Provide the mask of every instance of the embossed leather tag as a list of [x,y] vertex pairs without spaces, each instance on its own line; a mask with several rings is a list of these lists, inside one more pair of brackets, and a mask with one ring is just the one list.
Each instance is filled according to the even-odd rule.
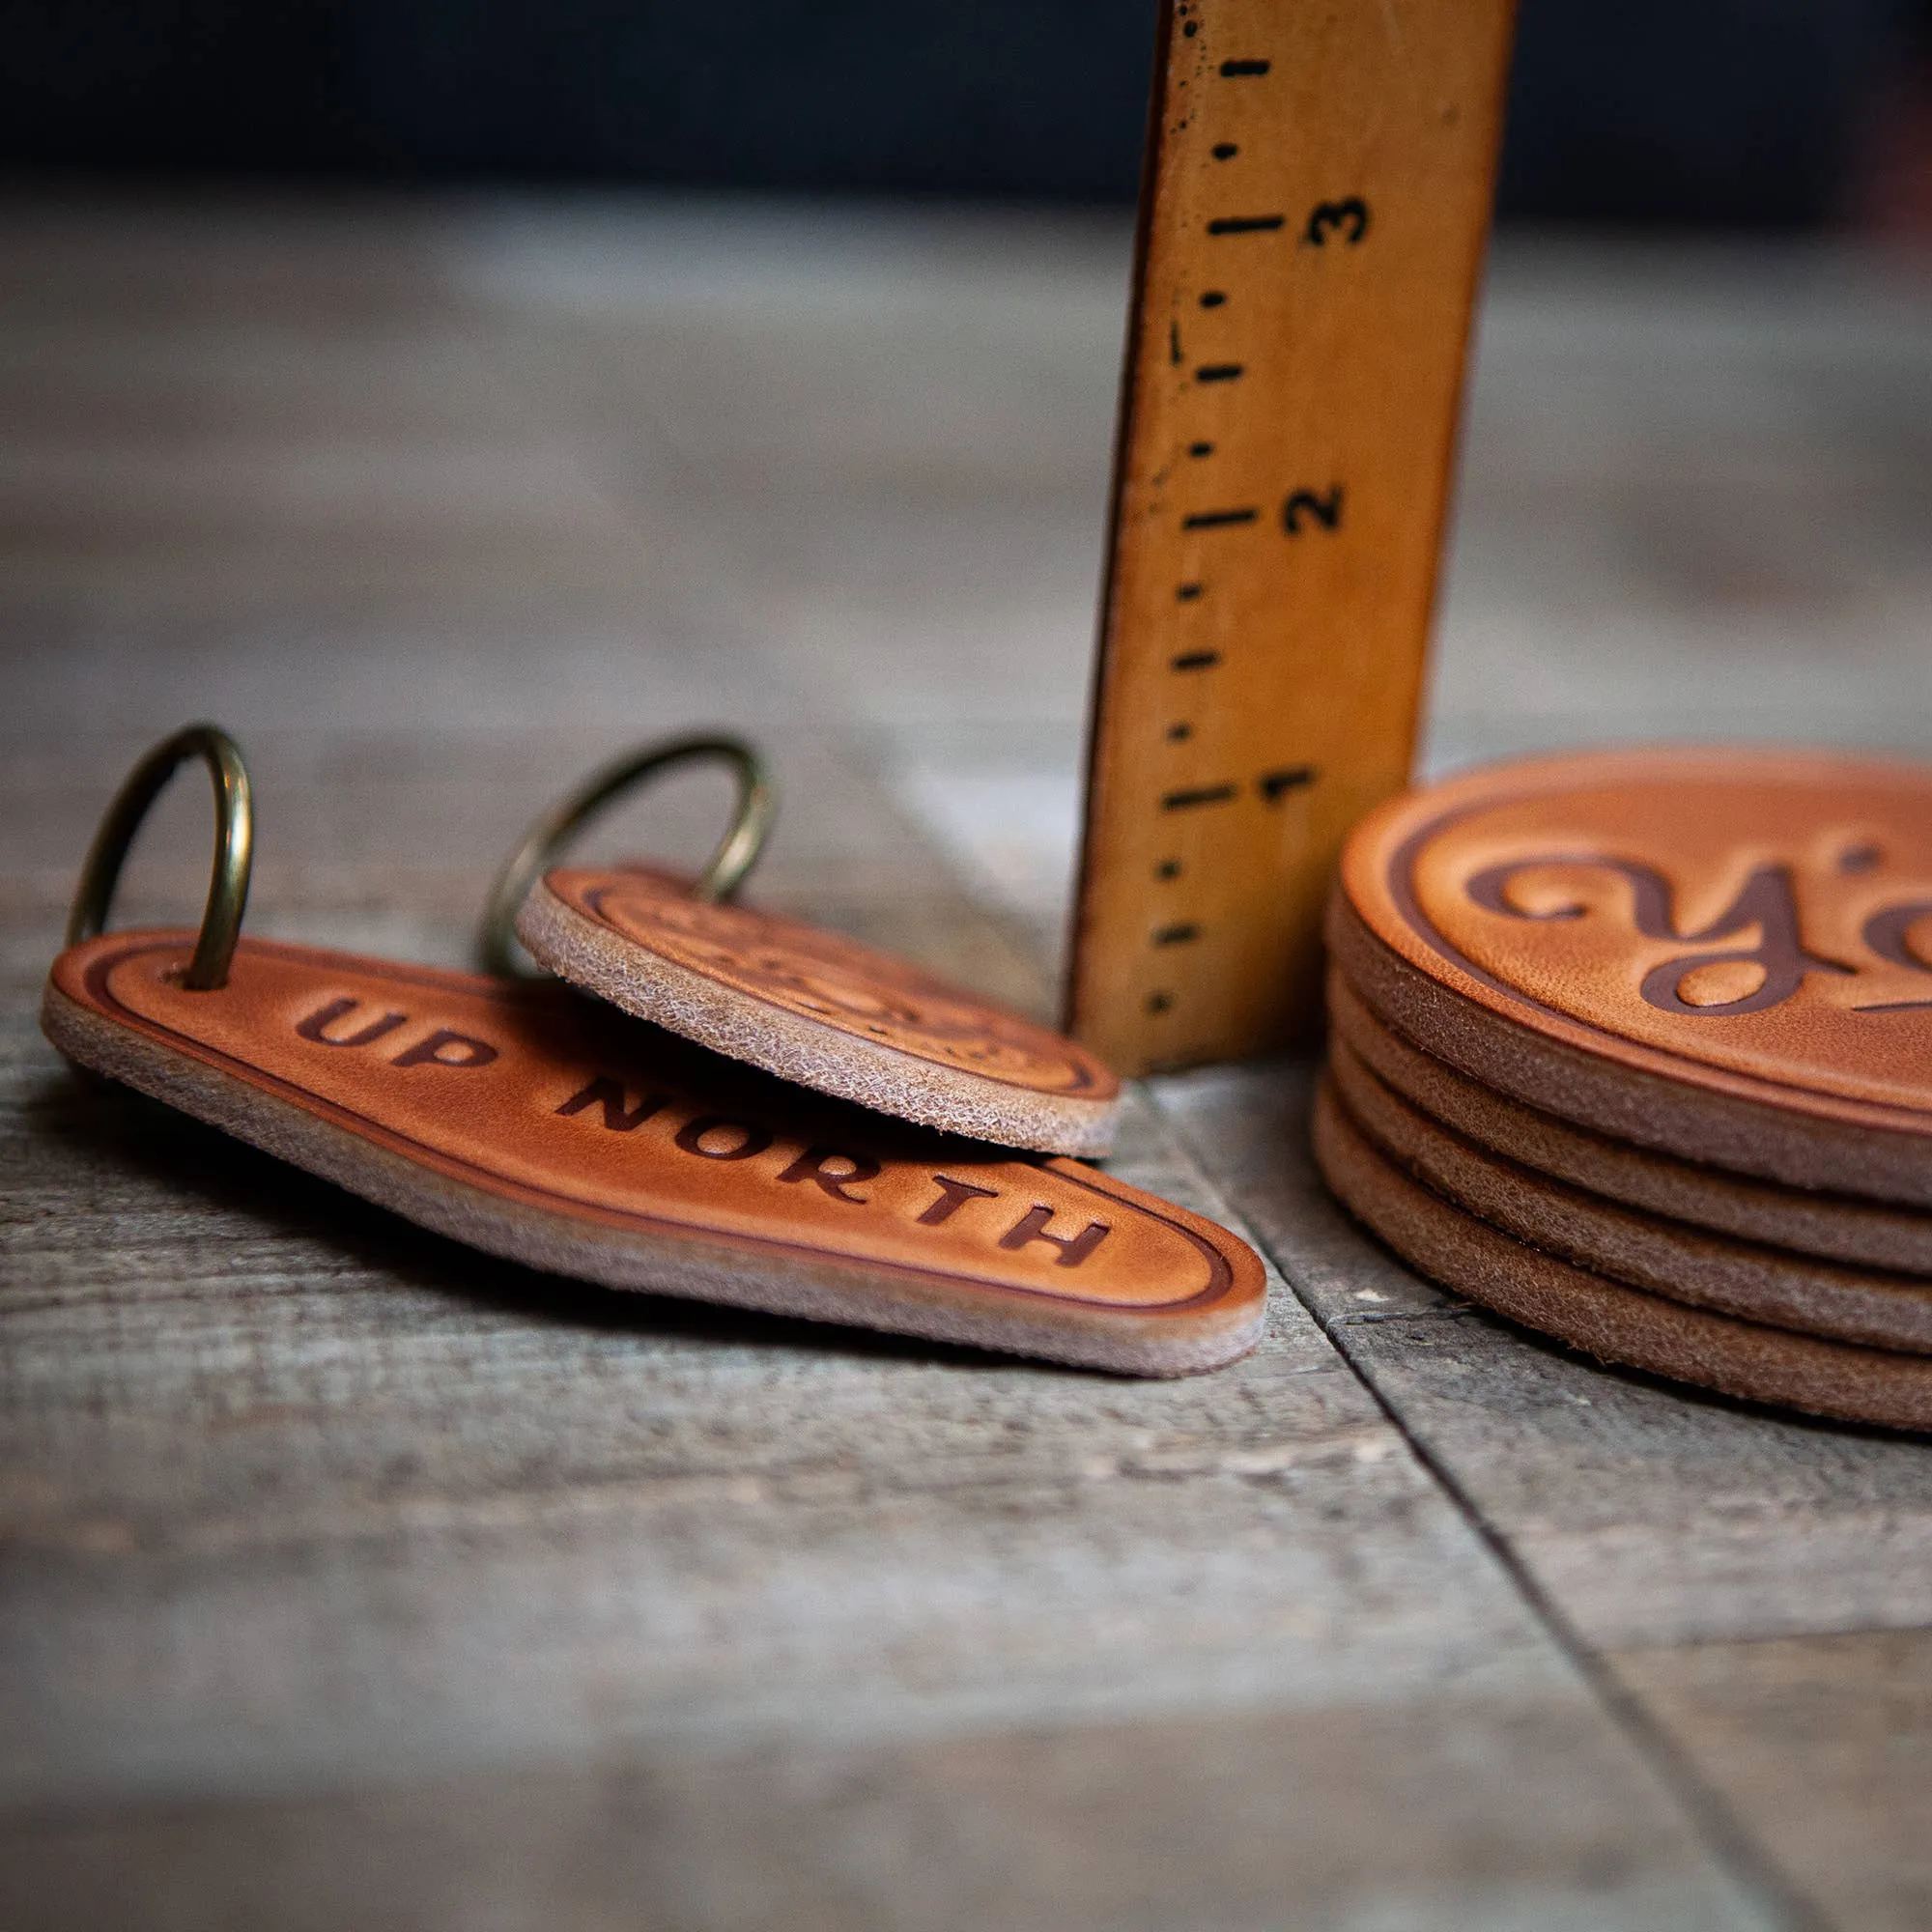
[[1261,1335],[1265,1285],[1257,1256],[1218,1225],[1071,1161],[1011,1156],[810,1095],[551,985],[518,983],[243,938],[222,990],[187,992],[176,982],[194,937],[179,931],[121,931],[75,945],[54,963],[42,1014],[45,1033],[64,1053],[425,1225],[493,1253],[586,1279],[1149,1375],[1194,1373],[1245,1354]]
[[553,869],[533,890],[517,918],[517,933],[535,957],[567,980],[633,1014],[786,1079],[909,1121],[1014,1147],[1067,1153],[1103,1154],[1110,1145],[1121,1088],[1117,1077],[1083,1047],[877,951],[785,918],[734,904],[707,904],[691,897],[687,881],[644,867]]
[[1665,751],[1591,754],[1498,767],[1411,793],[1370,815],[1350,837],[1330,922],[1330,944],[1348,979],[1382,1020],[1459,1070],[1530,1104],[1618,1137],[1748,1174],[1882,1199],[1932,1206],[1932,769],[1802,753]]

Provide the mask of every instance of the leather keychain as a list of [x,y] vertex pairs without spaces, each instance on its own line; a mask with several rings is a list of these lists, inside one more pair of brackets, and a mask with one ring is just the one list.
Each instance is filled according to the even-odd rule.
[[699,737],[620,760],[593,775],[533,824],[493,888],[483,932],[484,962],[498,972],[512,970],[511,928],[536,959],[569,981],[633,1014],[785,1079],[898,1118],[1009,1146],[1067,1154],[1103,1155],[1111,1145],[1121,1088],[1112,1071],[1078,1044],[887,953],[792,919],[728,903],[754,852],[727,838],[696,883],[645,866],[551,867],[563,843],[597,810],[641,777],[686,758],[723,757],[740,781],[741,823],[769,824],[771,796],[753,758],[732,741]]
[[[1215,1223],[1070,1160],[1022,1157],[831,1101],[629,1018],[558,983],[509,980],[241,936],[253,848],[250,787],[241,753],[224,732],[200,724],[172,735],[139,761],[98,831],[42,1007],[43,1031],[68,1056],[421,1224],[490,1253],[588,1280],[1153,1376],[1205,1371],[1249,1351],[1261,1335],[1265,1286],[1258,1258]],[[213,772],[217,810],[216,858],[201,929],[103,930],[120,867],[143,816],[178,764],[196,757]]]

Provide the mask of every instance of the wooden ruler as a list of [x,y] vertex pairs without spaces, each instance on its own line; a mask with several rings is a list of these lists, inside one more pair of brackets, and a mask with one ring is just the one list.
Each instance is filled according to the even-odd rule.
[[1466,339],[1489,218],[1514,0],[1165,0],[1161,21],[1117,465],[1070,997],[1070,1030],[1124,1073],[1250,1055],[1295,1038],[1318,1012],[1321,910],[1348,827],[1408,778],[1452,462]]

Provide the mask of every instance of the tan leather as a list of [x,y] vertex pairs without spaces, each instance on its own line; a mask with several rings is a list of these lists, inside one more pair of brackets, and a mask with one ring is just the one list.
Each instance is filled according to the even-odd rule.
[[498,1252],[615,1285],[661,1289],[1158,1374],[1210,1366],[1253,1346],[1264,1304],[1262,1267],[1250,1249],[1213,1223],[1068,1160],[1023,1160],[828,1102],[616,1014],[554,984],[519,985],[309,948],[243,940],[225,990],[188,993],[175,981],[190,934],[124,931],[74,947],[54,962],[43,1023],[63,1050],[410,1215]]
[[[1370,815],[1350,838],[1329,928],[1331,944],[1358,992],[1426,1049],[1536,1106],[1690,1156],[1799,1182],[1932,1203],[1932,770],[1799,753],[1654,752],[1592,754],[1501,766],[1413,792]],[[1684,1112],[1678,1095],[1708,1095],[1715,1107]],[[1781,1132],[1796,1152],[1769,1147]]]
[[520,912],[517,930],[534,955],[565,978],[632,1013],[781,1076],[903,1118],[1012,1145],[1070,1152],[1105,1151],[1121,1090],[1117,1076],[1085,1049],[1031,1021],[855,941],[744,905],[700,903],[680,877],[641,867],[570,868],[550,871]]
[[1932,1428],[1932,1358],[1826,1340],[1684,1305],[1610,1280],[1520,1242],[1448,1202],[1385,1156],[1361,1130],[1325,1080],[1317,1099],[1314,1139],[1318,1161],[1330,1186],[1355,1215],[1418,1270],[1472,1300],[1599,1358],[1736,1396],[1847,1420],[1919,1431]]

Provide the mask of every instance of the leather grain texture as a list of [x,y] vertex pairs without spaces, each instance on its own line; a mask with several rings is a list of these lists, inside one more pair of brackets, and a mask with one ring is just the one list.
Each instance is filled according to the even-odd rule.
[[1438,1193],[1519,1240],[1627,1284],[1693,1306],[1705,1307],[1777,1326],[1874,1347],[1932,1354],[1932,1282],[1847,1267],[1757,1243],[1741,1242],[1612,1203],[1498,1156],[1417,1110],[1382,1082],[1338,1038],[1331,1043],[1328,1075],[1354,1123],[1383,1154]]
[[1313,1138],[1318,1163],[1330,1187],[1358,1218],[1419,1272],[1504,1317],[1599,1358],[1729,1395],[1839,1419],[1918,1432],[1932,1428],[1932,1359],[1801,1335],[1646,1293],[1525,1245],[1450,1203],[1386,1158],[1361,1131],[1325,1081],[1317,1097]]
[[628,1011],[781,1077],[906,1120],[1015,1147],[1071,1154],[1102,1154],[1110,1147],[1121,1083],[1100,1061],[1068,1039],[874,949],[786,918],[736,904],[705,904],[691,897],[687,880],[643,867],[570,868],[547,873],[520,911],[516,930],[532,954],[565,979]]
[[175,982],[190,933],[116,932],[71,949],[54,963],[43,1003],[43,1029],[70,1056],[425,1225],[493,1253],[615,1287],[645,1289],[1148,1375],[1202,1371],[1247,1352],[1262,1333],[1265,1282],[1254,1252],[1215,1224],[1066,1159],[1034,1159],[888,1120],[798,1090],[551,984],[518,984],[298,946],[243,940],[225,989],[190,994]]
[[1325,993],[1332,1038],[1341,1040],[1384,1084],[1428,1117],[1490,1151],[1541,1175],[1674,1221],[1827,1260],[1897,1273],[1932,1276],[1932,1214],[1844,1196],[1774,1185],[1611,1139],[1516,1101],[1464,1075],[1383,1025],[1342,974],[1331,966]]
[[1370,815],[1350,838],[1329,921],[1330,947],[1355,987],[1383,1020],[1462,1071],[1524,1102],[1620,1138],[1768,1179],[1920,1206],[1932,1205],[1932,770],[1804,753],[1688,751],[1594,753],[1496,767],[1411,793]]

